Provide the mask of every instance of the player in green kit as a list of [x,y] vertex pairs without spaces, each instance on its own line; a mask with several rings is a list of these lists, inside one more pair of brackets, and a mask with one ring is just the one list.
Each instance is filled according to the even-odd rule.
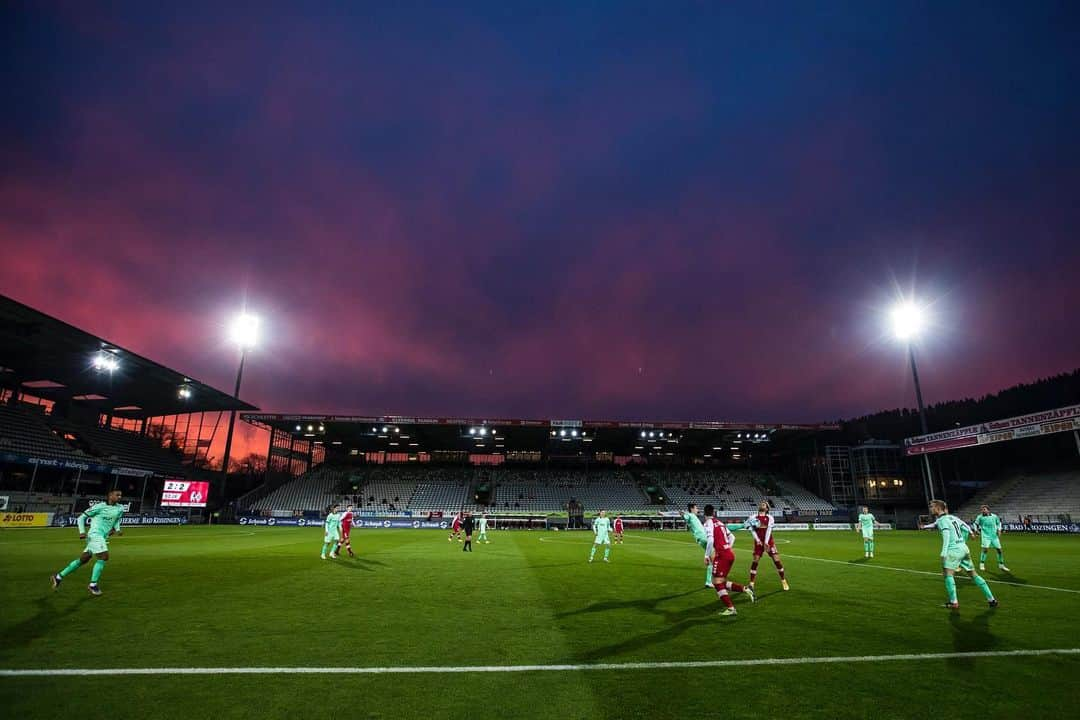
[[972,563],[969,549],[966,542],[971,532],[970,527],[957,517],[949,514],[946,502],[939,500],[932,500],[929,505],[929,509],[936,521],[935,525],[941,532],[943,542],[941,552],[944,579],[947,595],[946,609],[959,609],[954,573],[958,570],[963,570],[969,573],[973,582],[983,593],[990,607],[995,608],[998,604],[985,580],[977,574]]
[[337,559],[336,549],[341,537],[340,531],[341,527],[341,517],[339,511],[340,505],[334,504],[327,515],[324,524],[324,543],[321,554],[321,559],[327,559],[328,550],[330,559]]
[[980,509],[982,513],[975,518],[973,524],[975,531],[980,537],[981,548],[979,570],[985,570],[985,564],[988,549],[992,548],[996,549],[998,568],[1003,571],[1011,572],[1004,563],[1003,552],[999,536],[1002,529],[1002,522],[996,514],[992,514],[987,505],[982,505]]
[[873,558],[875,546],[874,533],[875,517],[870,513],[867,506],[862,506],[857,522],[857,530],[861,531],[864,544],[864,554],[866,558]]
[[589,563],[593,562],[597,547],[601,545],[605,545],[603,561],[609,563],[609,558],[611,546],[611,539],[610,537],[611,525],[610,519],[606,517],[606,510],[600,510],[598,517],[594,520],[592,528],[594,533],[594,543],[590,552]]
[[[706,549],[708,542],[707,534],[703,525],[697,515],[697,506],[694,502],[687,505],[687,511],[682,514],[683,520],[685,521],[687,529],[692,535],[697,543],[703,550]],[[712,575],[712,565],[707,563],[706,570],[706,574],[705,587],[713,588]]]
[[[52,577],[52,586],[54,590],[58,589],[63,579],[69,574],[88,562],[93,557],[98,557],[91,572],[91,581],[87,588],[91,594],[98,596],[102,594],[98,582],[109,559],[108,538],[114,534],[122,534],[120,524],[124,510],[120,502],[121,490],[115,489],[109,492],[105,502],[96,504],[81,513],[77,519],[80,539],[88,540],[83,553]],[[89,531],[86,526],[86,520],[91,520]]]
[[479,534],[478,535],[478,542],[482,542],[486,544],[491,544],[487,537],[487,524],[488,522],[486,514],[482,514],[478,521]]

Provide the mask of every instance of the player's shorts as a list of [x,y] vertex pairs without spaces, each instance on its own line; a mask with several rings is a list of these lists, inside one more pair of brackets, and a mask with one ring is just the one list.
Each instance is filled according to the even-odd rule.
[[943,567],[953,571],[958,570],[971,571],[974,569],[969,550],[965,547],[963,550],[947,552],[943,560]]
[[324,535],[324,543],[336,542],[340,541],[340,534],[337,530],[333,532],[329,532]]
[[610,536],[606,534],[602,534],[595,537],[594,544],[598,545],[605,544],[610,545],[611,541]]
[[998,550],[1003,549],[999,537],[988,538],[982,535],[981,540],[981,548],[986,549],[993,548]]
[[865,540],[874,540],[874,532],[871,528],[871,530],[862,530],[862,538]]
[[96,554],[108,552],[109,549],[106,537],[99,535],[91,534],[87,536],[87,544],[84,551],[92,554]]
[[712,576],[726,577],[729,573],[735,561],[735,555],[733,551],[729,550],[722,552],[717,552],[714,558],[712,569]]
[[764,554],[774,555],[777,552],[774,539],[770,537],[769,542],[764,544],[757,542],[754,544],[753,555],[755,558],[759,558]]

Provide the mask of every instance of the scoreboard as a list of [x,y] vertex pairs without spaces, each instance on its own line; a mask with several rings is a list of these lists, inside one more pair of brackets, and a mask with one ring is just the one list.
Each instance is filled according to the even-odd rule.
[[164,485],[160,505],[162,507],[206,507],[209,491],[209,482],[203,481],[191,481],[175,479],[166,479]]

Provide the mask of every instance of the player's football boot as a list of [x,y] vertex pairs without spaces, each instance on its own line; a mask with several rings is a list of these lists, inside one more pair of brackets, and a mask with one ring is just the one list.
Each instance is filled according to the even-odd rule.
[[994,599],[990,599],[988,602],[988,606],[991,608],[997,608],[999,605],[998,601],[995,597]]
[[326,560],[327,558],[325,554],[321,554],[320,557],[322,560]]
[[92,595],[97,596],[103,595],[101,590],[96,583],[92,583],[88,585],[88,590]]
[[58,574],[54,574],[51,579],[53,590],[58,590],[62,582],[62,577]]
[[737,615],[736,609],[732,608],[727,608],[719,613],[719,615],[724,616],[732,616]]
[[985,564],[980,562],[979,566],[979,570],[981,571],[985,571]]
[[1009,568],[1007,566],[1003,565],[999,565],[999,570],[1002,571],[1007,572],[1011,572]]
[[744,593],[748,594],[752,603],[756,601],[756,595],[754,589],[747,585],[744,589]]
[[790,588],[788,581],[784,578],[781,582],[782,587],[783,591],[788,591]]
[[714,585],[710,582],[706,582],[704,586],[706,588],[710,588],[710,589],[714,588]]
[[960,608],[958,601],[954,603],[947,602],[943,604],[943,608],[955,610]]

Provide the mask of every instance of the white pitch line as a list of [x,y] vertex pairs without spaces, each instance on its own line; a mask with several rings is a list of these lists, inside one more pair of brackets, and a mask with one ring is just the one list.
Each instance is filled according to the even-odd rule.
[[[803,559],[852,567],[872,568],[940,577],[942,573],[866,563],[854,563],[850,562],[784,553],[783,558],[792,558]],[[1056,587],[1021,583],[995,579],[991,579],[993,584],[999,584],[1069,593],[1080,594],[1080,590]],[[969,579],[966,575],[962,575],[958,572],[955,577]]]
[[984,651],[853,656],[769,658],[734,660],[613,663],[532,665],[380,667],[207,667],[0,669],[0,677],[105,676],[128,675],[206,675],[229,674],[239,675],[314,674],[451,674],[484,673],[557,672],[715,668],[796,665],[834,664],[1011,657],[1028,657],[1066,655],[1080,655],[1080,648],[1058,648],[1003,651]]

